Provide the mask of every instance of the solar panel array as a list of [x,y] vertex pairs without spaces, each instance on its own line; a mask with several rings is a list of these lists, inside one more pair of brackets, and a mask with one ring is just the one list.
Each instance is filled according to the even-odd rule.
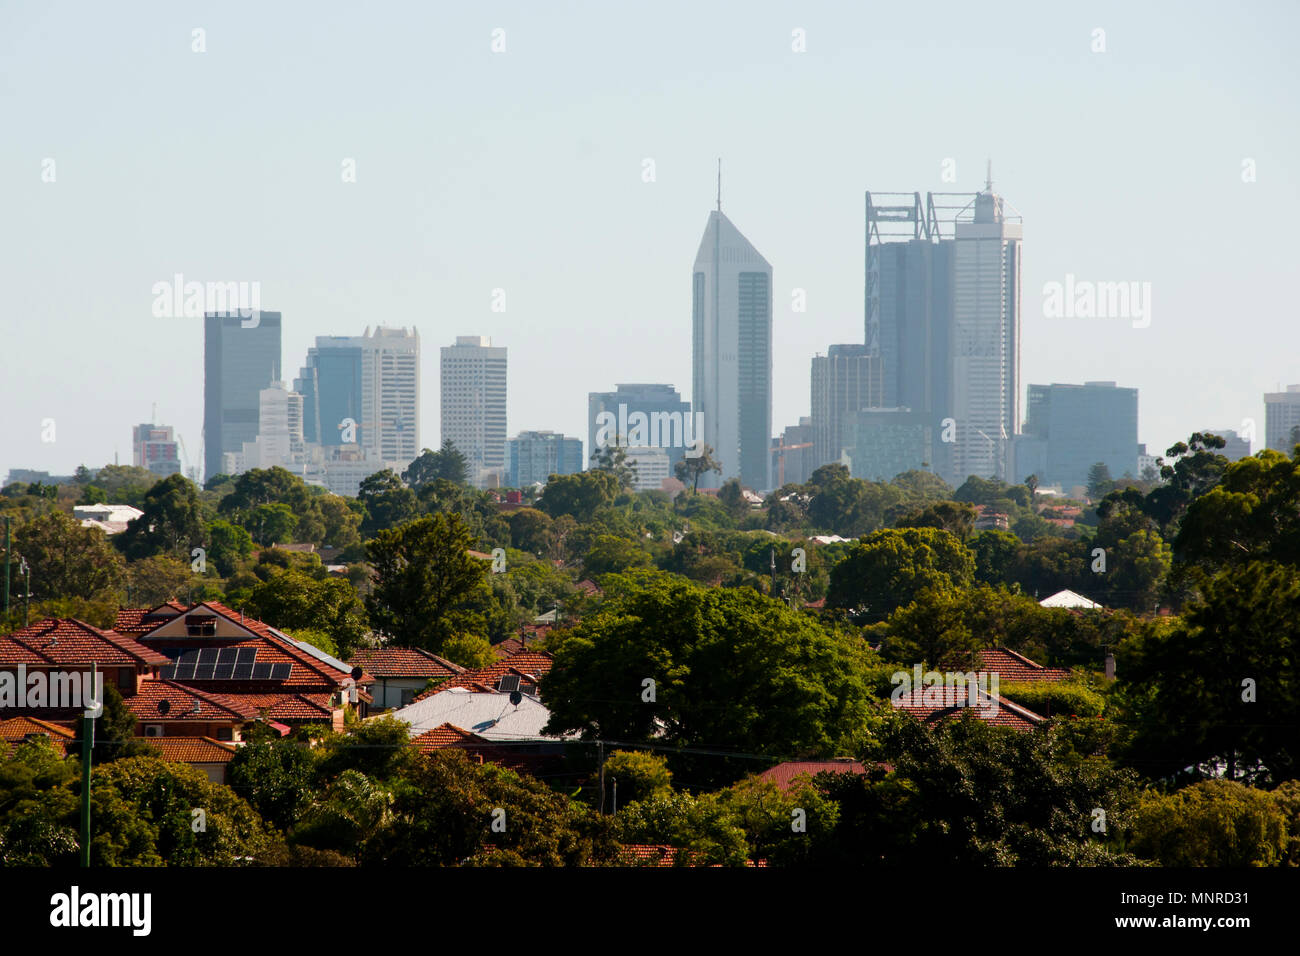
[[291,665],[286,663],[257,663],[256,658],[257,648],[244,647],[240,648],[211,648],[183,650],[175,658],[175,663],[160,668],[160,676],[165,679],[184,680],[265,680],[284,681],[290,676]]

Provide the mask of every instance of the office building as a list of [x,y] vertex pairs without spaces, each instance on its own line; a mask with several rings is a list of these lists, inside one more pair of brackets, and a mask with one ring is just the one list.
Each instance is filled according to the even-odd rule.
[[798,425],[786,427],[779,437],[773,439],[772,475],[775,489],[788,484],[804,484],[820,464],[815,458],[815,435],[812,417],[801,416]]
[[668,450],[658,446],[631,446],[626,449],[625,463],[635,468],[635,477],[632,489],[636,491],[660,490],[663,486],[664,480],[672,476]]
[[204,480],[220,472],[226,453],[242,454],[244,443],[256,441],[260,411],[260,391],[280,379],[281,359],[281,313],[261,311],[254,326],[236,312],[206,313],[204,319]]
[[145,468],[157,475],[164,477],[173,474],[182,473],[179,445],[174,436],[174,429],[170,426],[151,424],[142,424],[133,427],[133,466]]
[[605,445],[660,447],[665,448],[671,470],[681,460],[694,438],[702,433],[697,416],[692,416],[691,405],[683,400],[676,388],[669,384],[618,384],[613,392],[590,392],[588,400],[588,421],[587,466]]
[[1067,384],[1029,385],[1027,415],[1022,434],[1016,441],[1014,480],[1018,482],[1033,474],[1045,485],[1058,485],[1067,493],[1075,487],[1087,485],[1089,470],[1098,462],[1104,463],[1114,479],[1140,476],[1139,457],[1145,449],[1138,442],[1138,391],[1134,388],[1120,388],[1113,382],[1089,382],[1082,385]]
[[904,408],[874,408],[845,413],[844,424],[847,445],[844,450],[852,477],[877,482],[888,482],[901,473],[912,470],[932,470],[929,456],[934,444],[930,414]]
[[441,348],[441,435],[444,440],[449,439],[466,460],[469,479],[478,488],[496,487],[504,480],[506,446],[507,352],[506,347],[492,347],[490,337],[458,336],[454,345]]
[[813,458],[818,465],[839,461],[846,443],[842,428],[845,414],[863,409],[883,407],[882,357],[878,354],[872,354],[867,345],[844,344],[830,346],[826,356],[817,355],[811,361],[811,420],[814,437]]
[[772,405],[772,267],[721,211],[711,211],[695,260],[692,279],[693,365],[692,406],[702,422],[704,440],[723,469],[721,475],[711,472],[701,478],[700,487],[717,487],[730,478],[739,476],[743,485],[761,491],[772,487],[769,476]]
[[538,483],[545,485],[550,476],[572,474],[584,471],[583,444],[581,439],[570,437],[551,431],[524,431],[506,442],[506,486],[513,488],[526,488]]
[[1293,431],[1300,423],[1300,384],[1288,385],[1285,392],[1265,393],[1264,397],[1266,414],[1265,425],[1265,443],[1267,448],[1282,452],[1288,456],[1293,455],[1295,445],[1300,443],[1300,438]]

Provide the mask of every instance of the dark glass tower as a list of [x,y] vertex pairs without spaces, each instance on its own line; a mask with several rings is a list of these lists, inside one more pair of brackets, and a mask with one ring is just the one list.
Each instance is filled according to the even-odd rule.
[[204,386],[204,480],[222,471],[224,452],[242,453],[243,443],[256,441],[259,425],[259,392],[279,379],[281,367],[281,313],[261,311],[256,325],[244,326],[250,320],[233,313],[210,313],[205,315]]

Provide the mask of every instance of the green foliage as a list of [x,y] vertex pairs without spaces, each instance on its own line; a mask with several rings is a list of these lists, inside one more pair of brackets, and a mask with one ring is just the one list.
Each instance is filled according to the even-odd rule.
[[440,654],[451,637],[465,632],[483,634],[483,619],[468,607],[487,587],[487,564],[467,553],[475,543],[458,515],[436,515],[419,519],[393,529],[382,531],[366,547],[375,577],[374,590],[366,600],[372,626],[406,646],[420,647]]
[[269,732],[254,735],[239,748],[227,768],[227,779],[231,789],[255,808],[266,822],[282,831],[288,830],[303,813],[311,798],[311,785],[314,778],[314,762],[310,750],[302,743],[274,736]]
[[119,536],[118,545],[129,558],[135,559],[159,555],[189,558],[192,548],[206,545],[206,531],[197,490],[193,483],[181,475],[173,474],[153,485],[145,495],[141,508],[143,514],[129,523],[125,531]]
[[649,566],[652,562],[650,556],[635,543],[612,535],[600,535],[592,545],[583,563],[583,576],[595,580],[602,574],[623,572],[632,568]]
[[255,617],[280,629],[318,631],[328,635],[331,644],[346,657],[357,646],[368,627],[365,608],[354,587],[346,580],[338,578],[316,579],[299,570],[286,570],[271,575],[264,581],[251,589],[247,596],[247,610]]
[[[30,569],[31,595],[34,600],[69,598],[91,599],[105,591],[116,589],[122,581],[123,561],[99,528],[84,528],[74,519],[60,511],[54,511],[17,526],[12,536],[14,553],[25,558]],[[12,574],[17,578],[16,562]]]
[[252,537],[246,529],[224,520],[214,520],[208,526],[208,535],[209,541],[208,560],[221,576],[228,576],[234,573],[251,557],[253,545]]
[[749,848],[744,831],[729,808],[717,794],[694,795],[668,791],[627,805],[618,812],[615,822],[617,837],[621,843],[666,844],[684,850],[675,860],[678,865],[707,865],[744,866],[749,859]]
[[652,752],[628,751],[619,750],[611,753],[605,762],[605,775],[607,780],[617,780],[619,802],[626,804],[659,796],[671,790],[671,772],[668,768],[666,759]]
[[445,438],[438,453],[425,448],[402,475],[402,479],[409,487],[418,491],[423,486],[437,480],[444,480],[463,486],[467,481],[467,463],[465,457],[455,446],[450,438]]
[[912,602],[925,590],[940,591],[972,584],[975,566],[973,556],[957,537],[949,532],[932,528],[908,528],[877,531],[856,542],[846,558],[831,569],[827,606],[847,609],[869,621],[881,621],[898,608]]
[[568,514],[580,522],[589,521],[597,509],[614,501],[620,489],[619,477],[608,471],[595,470],[568,475],[556,475],[550,477],[538,502],[538,507],[554,519]]
[[1068,716],[1091,717],[1100,717],[1106,709],[1106,698],[1100,693],[1078,682],[1048,681],[1023,682],[999,681],[999,695],[1024,706],[1034,712],[1046,717]]
[[1253,789],[1230,780],[1206,780],[1165,796],[1154,792],[1145,794],[1137,808],[1132,824],[1131,847],[1134,853],[1170,867],[1233,867],[1278,865],[1286,859],[1288,844],[1288,818],[1280,802],[1272,793]]

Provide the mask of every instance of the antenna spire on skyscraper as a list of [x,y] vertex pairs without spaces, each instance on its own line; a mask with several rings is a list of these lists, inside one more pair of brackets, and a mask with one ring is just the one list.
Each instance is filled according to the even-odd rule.
[[719,156],[718,161],[717,188],[717,210],[721,212],[721,159]]
[[991,176],[991,158],[988,158],[987,164],[986,191],[991,192],[993,183]]

